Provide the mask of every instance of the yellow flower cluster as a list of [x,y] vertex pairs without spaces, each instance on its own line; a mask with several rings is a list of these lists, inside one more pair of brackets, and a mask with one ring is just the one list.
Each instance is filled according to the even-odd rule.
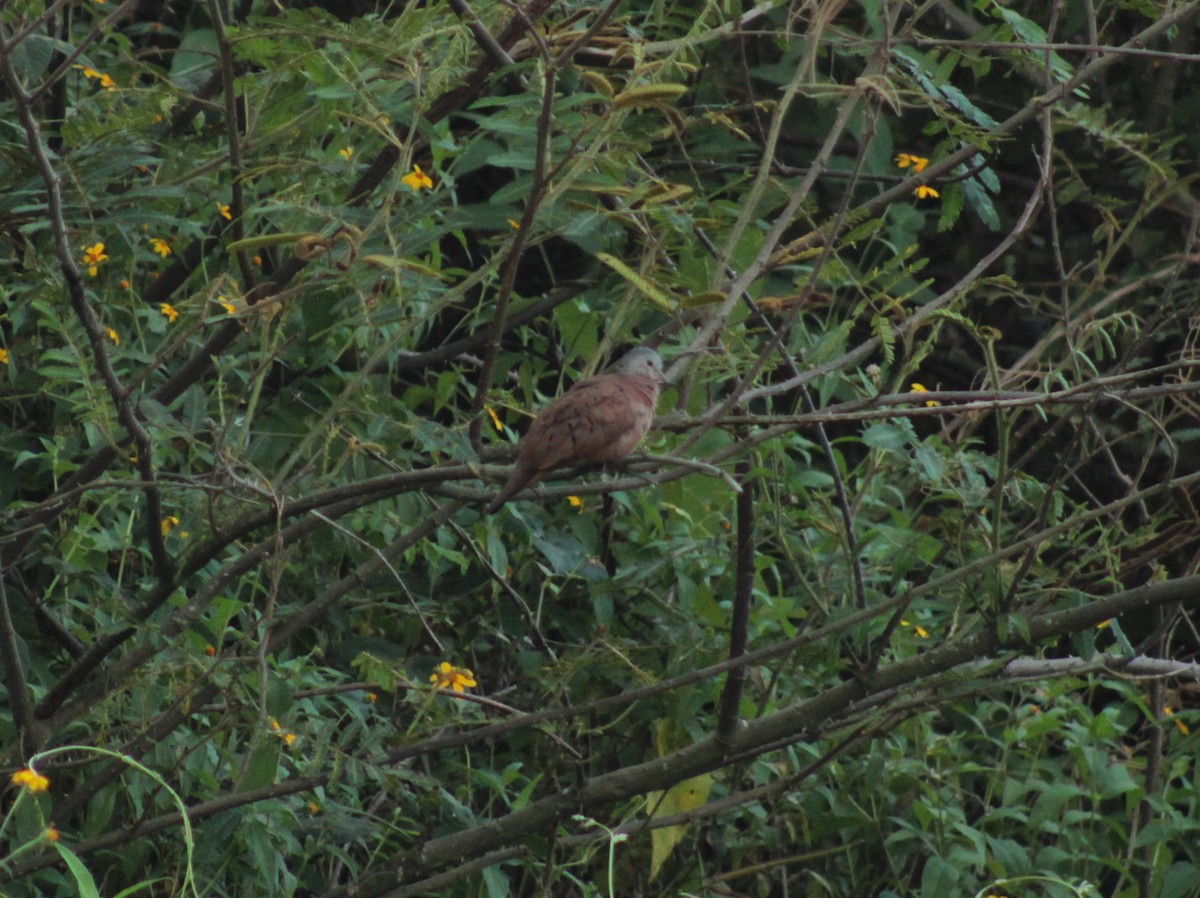
[[116,82],[108,75],[88,66],[78,64],[73,67],[82,72],[85,78],[90,79],[98,80],[101,86],[110,91],[116,90]]
[[14,785],[21,786],[34,793],[48,791],[50,783],[49,779],[29,768],[23,768],[12,775],[12,782]]
[[272,718],[270,722],[271,728],[273,733],[281,738],[288,747],[292,746],[297,738],[296,734],[287,730],[280,725],[277,720]]
[[[928,388],[921,384],[914,381],[910,386],[911,391],[917,393],[923,393],[928,392]],[[928,407],[936,407],[940,405],[940,402],[936,400],[926,400],[925,404]]]
[[[922,173],[929,163],[929,158],[906,153],[901,153],[896,156],[896,164],[901,168],[912,168],[915,173]],[[918,199],[937,198],[941,195],[936,189],[928,185],[922,185],[913,190]]]
[[463,693],[465,688],[478,686],[473,673],[470,669],[456,667],[449,662],[443,661],[430,677],[430,681],[438,688],[445,689],[451,689],[457,693]]

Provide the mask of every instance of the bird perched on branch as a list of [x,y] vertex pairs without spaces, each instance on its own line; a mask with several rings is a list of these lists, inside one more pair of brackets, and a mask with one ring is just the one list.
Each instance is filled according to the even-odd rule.
[[633,451],[650,427],[661,387],[664,383],[661,358],[653,349],[637,346],[598,375],[577,382],[539,414],[520,443],[515,470],[486,510],[492,514],[521,489],[534,485],[555,468],[598,464],[622,458]]

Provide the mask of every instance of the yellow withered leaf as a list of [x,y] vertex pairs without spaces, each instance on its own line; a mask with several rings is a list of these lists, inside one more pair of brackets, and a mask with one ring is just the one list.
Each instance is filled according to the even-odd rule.
[[670,83],[649,85],[639,85],[627,88],[614,98],[614,107],[621,108],[660,105],[677,99],[689,90],[687,85]]

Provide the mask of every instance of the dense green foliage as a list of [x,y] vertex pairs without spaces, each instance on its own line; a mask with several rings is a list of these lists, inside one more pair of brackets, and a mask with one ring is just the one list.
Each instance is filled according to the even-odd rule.
[[[1200,895],[1200,780],[1194,724],[1197,573],[1197,202],[1191,191],[1200,145],[1196,1],[845,3],[567,2],[140,3],[0,2],[0,567],[0,648],[4,655],[0,891],[7,895],[870,895]],[[486,517],[529,412],[637,342],[660,349],[671,381],[644,452],[606,472],[568,472]]]

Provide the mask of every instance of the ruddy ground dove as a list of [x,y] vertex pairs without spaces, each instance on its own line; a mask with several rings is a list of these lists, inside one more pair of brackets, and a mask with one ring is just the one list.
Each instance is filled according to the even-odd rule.
[[535,484],[554,468],[598,464],[622,458],[634,450],[650,427],[663,378],[661,360],[657,352],[647,347],[636,347],[600,374],[577,382],[538,415],[520,443],[515,470],[486,510],[492,514],[521,489]]

